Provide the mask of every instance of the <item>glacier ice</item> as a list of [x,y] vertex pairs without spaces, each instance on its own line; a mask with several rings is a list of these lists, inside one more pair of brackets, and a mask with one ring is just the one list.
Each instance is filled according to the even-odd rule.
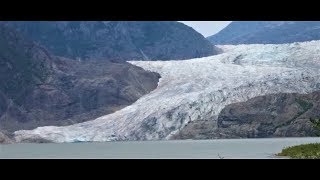
[[15,132],[15,139],[19,142],[27,140],[40,138],[55,142],[102,141],[131,140],[149,140],[168,139],[185,126],[189,122],[201,119],[216,121],[220,112],[226,105],[238,102],[243,102],[258,96],[277,93],[309,93],[320,89],[320,41],[312,41],[308,42],[276,45],[269,44],[235,45],[217,46],[223,50],[223,54],[201,58],[179,61],[130,61],[129,63],[139,66],[149,71],[158,72],[161,76],[158,86],[154,91],[142,97],[133,104],[111,114],[87,122],[61,127],[48,126],[44,127],[39,127],[33,130],[21,130]]

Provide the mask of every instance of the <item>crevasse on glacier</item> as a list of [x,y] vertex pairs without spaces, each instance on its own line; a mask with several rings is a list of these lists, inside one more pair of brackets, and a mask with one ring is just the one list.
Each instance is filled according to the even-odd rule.
[[157,72],[161,75],[158,87],[153,91],[141,98],[133,104],[112,114],[107,115],[88,122],[62,127],[56,127],[50,126],[37,128],[33,130],[23,130],[15,132],[15,138],[18,142],[30,139],[43,139],[55,142],[98,141],[131,140],[149,140],[168,139],[186,125],[189,121],[206,120],[216,121],[220,112],[226,105],[238,102],[243,102],[258,96],[277,93],[309,93],[320,89],[320,41],[276,45],[263,45],[259,44],[247,45],[230,45],[218,46],[223,50],[222,54],[208,57],[181,61],[130,61],[130,63],[150,71]]

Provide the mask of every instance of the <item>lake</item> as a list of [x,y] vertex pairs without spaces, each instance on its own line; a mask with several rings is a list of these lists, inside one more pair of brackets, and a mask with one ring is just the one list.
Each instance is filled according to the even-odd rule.
[[320,138],[266,138],[264,139],[229,139],[207,140],[185,140],[163,141],[136,141],[120,142],[86,143],[36,144],[29,143],[21,144],[0,145],[0,158],[69,158],[87,158],[91,159],[100,158],[121,158],[119,159],[128,158],[132,159],[143,158],[159,159],[168,158],[195,158],[200,159],[207,158],[220,159],[218,158],[231,159],[237,159],[241,158],[250,159],[254,158],[263,159],[275,158],[273,154],[280,152],[284,147],[301,144],[309,143],[320,142]]

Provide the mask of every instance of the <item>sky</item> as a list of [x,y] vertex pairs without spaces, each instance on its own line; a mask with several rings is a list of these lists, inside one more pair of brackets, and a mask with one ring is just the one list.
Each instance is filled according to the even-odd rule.
[[205,37],[207,37],[213,35],[221,30],[228,25],[231,21],[179,21],[191,27],[200,33]]

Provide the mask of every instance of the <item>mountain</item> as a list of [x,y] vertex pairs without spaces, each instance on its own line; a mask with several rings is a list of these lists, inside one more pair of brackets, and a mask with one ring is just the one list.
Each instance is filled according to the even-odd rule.
[[92,119],[115,111],[132,103],[145,94],[156,88],[160,76],[156,73],[148,72],[140,68],[127,63],[115,63],[107,61],[99,61],[81,62],[53,55],[43,47],[38,45],[24,37],[18,32],[0,24],[0,130],[8,135],[17,130],[24,129],[32,129],[39,126],[56,125],[67,125]]
[[10,22],[1,22],[22,32],[26,36],[38,43],[46,47],[56,55],[73,59],[77,59],[86,60],[90,59],[97,60],[110,60],[114,62],[123,62],[129,60],[165,60],[188,59],[213,55],[217,53],[211,43],[200,34],[190,27],[178,22],[158,21],[66,21],[39,21],[35,22],[29,21],[14,21]]
[[214,44],[277,44],[288,43],[309,41],[314,40],[320,40],[320,21],[234,21],[225,28],[216,34],[207,38],[209,40]]
[[[308,118],[320,117],[320,91],[314,91],[316,92],[306,94],[290,93],[281,93],[255,97],[245,102],[241,102],[228,105],[222,110],[216,122],[203,120],[191,122],[174,136],[174,139],[200,139],[223,138],[259,138],[282,137],[306,137],[315,136],[315,132]],[[213,131],[216,125],[218,127],[216,131]]]
[[14,132],[16,141],[21,142],[47,141],[52,142],[106,141],[133,140],[148,140],[196,138],[213,138],[274,137],[307,136],[313,135],[309,117],[319,117],[320,71],[320,40],[308,42],[276,45],[272,44],[234,45],[217,46],[224,51],[219,55],[182,61],[130,61],[130,63],[161,75],[158,87],[150,93],[143,96],[132,104],[116,112],[86,122],[63,127],[51,126],[39,127],[33,130],[23,130]]
[[16,104],[21,104],[23,100],[22,99],[25,95],[29,93],[32,88],[38,84],[44,81],[51,72],[52,66],[52,61],[51,57],[46,50],[34,44],[29,42],[23,37],[18,34],[14,31],[8,29],[3,26],[0,26],[0,85],[0,91],[5,92]]

